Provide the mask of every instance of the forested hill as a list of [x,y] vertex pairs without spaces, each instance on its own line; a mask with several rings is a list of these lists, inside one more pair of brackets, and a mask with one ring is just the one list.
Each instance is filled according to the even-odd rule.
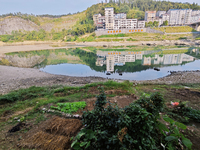
[[83,12],[71,15],[72,14],[58,16],[46,15],[37,16],[30,14],[32,15],[18,13],[12,14],[0,15],[0,41],[7,42],[30,40],[53,40],[72,41],[76,41],[77,37],[86,33],[90,33],[94,32],[95,28],[93,21],[93,15],[99,13],[103,15],[105,11],[105,7],[114,7],[115,13],[127,13],[127,18],[136,18],[139,20],[144,20],[145,11],[152,10],[164,10],[166,11],[170,9],[182,9],[189,8],[195,10],[200,10],[200,5],[193,3],[194,4],[184,3],[177,3],[164,1],[146,0],[108,0],[110,3],[101,3],[93,5]]
[[[196,10],[199,10],[200,8],[200,6],[196,3],[191,4],[189,3],[184,3],[174,2],[166,1],[158,0],[160,1],[153,0],[115,0],[116,1],[117,1],[118,5],[121,3],[125,4],[124,3],[128,4],[128,5],[131,9],[133,8],[137,8],[142,11],[154,10],[159,11],[166,11],[170,9],[183,9],[188,8]],[[111,2],[109,3],[114,3],[114,0],[110,0],[109,1]]]

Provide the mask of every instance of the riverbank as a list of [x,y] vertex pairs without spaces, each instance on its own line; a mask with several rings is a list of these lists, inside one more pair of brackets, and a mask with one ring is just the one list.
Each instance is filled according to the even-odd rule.
[[16,43],[4,44],[0,45],[0,57],[1,57],[6,53],[24,51],[42,50],[53,49],[69,48],[84,47],[91,47],[89,46],[98,47],[96,46],[103,47],[122,46],[145,46],[143,45],[154,46],[160,45],[167,46],[174,46],[172,45],[181,46],[191,46],[200,47],[200,40],[194,40],[196,41],[188,40],[165,40],[163,41],[142,41],[124,42],[87,42],[71,43],[63,42],[59,43],[35,42],[37,43],[32,42],[32,44],[24,42]]
[[[55,85],[68,86],[82,86],[86,84],[97,82],[104,82],[112,79],[108,79],[97,77],[77,77],[58,75],[54,75],[43,72],[37,69],[29,68],[22,68],[7,66],[1,66],[0,64],[0,94],[5,94],[11,91],[16,90],[22,88],[27,88],[33,86],[51,86]],[[133,85],[140,84],[167,84],[188,83],[200,83],[200,71],[190,71],[188,72],[174,72],[169,75],[165,77],[154,80],[134,81],[129,81],[134,83],[133,84]],[[123,82],[123,80],[114,80],[119,82]]]

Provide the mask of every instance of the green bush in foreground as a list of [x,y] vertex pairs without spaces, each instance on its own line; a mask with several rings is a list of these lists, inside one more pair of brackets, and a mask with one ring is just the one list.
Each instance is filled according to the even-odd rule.
[[[120,110],[117,106],[113,106],[106,100],[106,96],[103,89],[98,97],[93,111],[85,112],[83,114],[83,123],[85,127],[76,137],[74,141],[71,146],[76,150],[83,149],[119,149],[128,150],[130,149],[145,150],[162,149],[162,147],[169,149],[171,148],[180,147],[177,139],[181,139],[184,145],[189,148],[191,147],[191,142],[179,133],[179,128],[185,129],[187,127],[180,123],[174,121],[166,116],[162,118],[164,118],[166,122],[170,122],[170,130],[163,124],[158,121],[159,116],[159,112],[163,109],[163,104],[164,104],[162,95],[160,93],[156,93],[148,97],[144,97],[134,103],[132,103],[124,108]],[[108,103],[109,104],[106,108],[104,105]],[[168,134],[165,133],[168,132]]]

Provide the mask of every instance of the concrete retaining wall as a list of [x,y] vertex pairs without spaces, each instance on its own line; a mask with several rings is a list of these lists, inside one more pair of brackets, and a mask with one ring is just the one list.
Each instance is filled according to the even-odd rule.
[[114,30],[96,30],[95,32],[96,36],[106,35],[110,35],[122,33],[127,33],[142,32],[146,32],[146,28],[138,28],[136,29],[128,29]]

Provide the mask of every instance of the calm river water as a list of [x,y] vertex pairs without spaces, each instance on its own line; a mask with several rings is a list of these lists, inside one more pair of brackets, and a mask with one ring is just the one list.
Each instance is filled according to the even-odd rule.
[[[200,54],[198,49],[191,48],[187,48],[183,54],[183,50],[168,50],[136,51],[132,50],[120,51],[120,49],[106,50],[97,50],[90,52],[84,50],[78,49],[73,49],[43,50],[39,51],[23,52],[7,54],[0,62],[0,64],[13,66],[20,67],[37,68],[45,72],[53,74],[72,76],[82,77],[95,76],[99,77],[108,78],[130,80],[147,80],[156,79],[168,75],[170,71],[200,70]],[[158,68],[161,71],[157,71]]]

